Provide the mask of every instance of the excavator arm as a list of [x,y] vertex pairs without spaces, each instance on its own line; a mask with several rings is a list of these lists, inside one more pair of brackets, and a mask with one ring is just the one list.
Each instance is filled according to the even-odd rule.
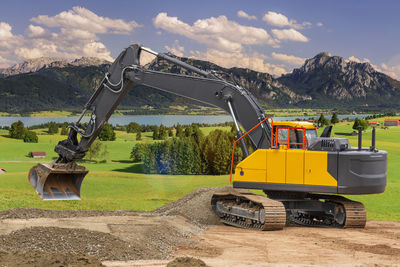
[[[76,160],[82,159],[108,120],[130,88],[138,86],[146,86],[171,93],[209,105],[221,108],[231,114],[237,129],[238,138],[242,135],[239,125],[246,131],[266,118],[261,106],[249,91],[239,86],[218,78],[213,74],[194,67],[166,54],[160,54],[134,43],[124,50],[116,59],[109,69],[104,78],[85,106],[81,115],[77,121],[69,126],[68,139],[59,142],[55,149],[59,156],[57,160],[51,164],[39,164],[31,169],[28,179],[40,197],[44,199],[80,199],[80,187],[84,177],[88,173],[87,169],[75,163]],[[140,65],[140,55],[144,50],[162,59],[186,69],[197,75],[184,75],[161,72],[147,69]],[[269,148],[271,141],[271,125],[266,121],[248,135],[254,149]],[[244,156],[248,156],[247,148],[242,138],[241,146]],[[89,122],[85,124],[81,122],[86,113],[90,113]]]

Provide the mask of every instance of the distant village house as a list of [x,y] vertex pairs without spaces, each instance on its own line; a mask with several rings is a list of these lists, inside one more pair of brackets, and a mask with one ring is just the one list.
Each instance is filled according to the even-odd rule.
[[400,126],[400,120],[398,119],[385,119],[384,124],[384,126]]
[[373,127],[376,127],[380,125],[381,124],[377,121],[369,121],[369,125]]
[[46,153],[44,152],[31,152],[30,156],[33,158],[44,158],[46,157]]

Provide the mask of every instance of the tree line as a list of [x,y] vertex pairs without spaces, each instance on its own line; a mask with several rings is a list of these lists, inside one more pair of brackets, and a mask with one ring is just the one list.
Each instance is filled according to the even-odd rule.
[[[215,175],[228,174],[230,171],[232,145],[235,139],[235,130],[233,126],[229,132],[218,129],[213,130],[205,137],[198,125],[194,124],[183,127],[178,124],[176,128],[175,136],[166,140],[147,144],[141,143],[137,143],[133,148],[131,152],[131,159],[135,162],[139,162],[143,161],[143,172],[153,174],[157,173],[162,174],[204,174]],[[237,149],[235,155],[235,164],[240,161],[243,157],[241,150]]]

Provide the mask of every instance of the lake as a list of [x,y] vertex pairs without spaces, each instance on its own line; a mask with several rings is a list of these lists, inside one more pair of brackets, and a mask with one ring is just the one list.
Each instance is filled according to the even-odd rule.
[[[203,123],[212,124],[221,123],[229,121],[232,121],[232,117],[228,115],[209,115],[211,116],[203,115],[128,115],[124,116],[115,116],[110,118],[109,121],[112,125],[126,125],[132,122],[137,122],[138,124],[149,125],[160,125],[162,124],[168,127],[178,124],[184,125],[194,123]],[[53,121],[58,123],[67,122],[75,122],[78,118],[77,116],[65,117],[12,117],[0,116],[0,126],[9,126],[14,122],[21,120],[25,126],[29,126],[42,124]],[[304,120],[310,118],[317,118],[320,116],[290,116],[288,117],[273,117],[274,121],[290,121],[299,118]],[[357,115],[338,115],[338,118],[365,118],[369,114]],[[82,120],[86,122],[89,118],[88,116]],[[332,116],[324,116],[328,119]]]

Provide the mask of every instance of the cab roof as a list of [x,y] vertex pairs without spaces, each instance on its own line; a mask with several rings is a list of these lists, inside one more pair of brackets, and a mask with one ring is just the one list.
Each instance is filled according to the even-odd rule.
[[279,126],[296,127],[303,127],[307,129],[316,129],[319,127],[316,127],[313,123],[305,121],[279,121],[275,122],[274,120],[273,125],[275,126]]

